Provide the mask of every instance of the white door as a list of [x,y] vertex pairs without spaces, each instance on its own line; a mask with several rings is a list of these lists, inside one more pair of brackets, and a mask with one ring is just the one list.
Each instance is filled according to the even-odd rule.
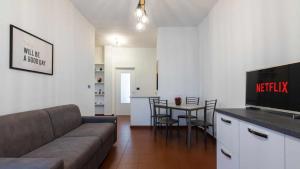
[[134,69],[128,68],[126,69],[116,69],[116,94],[115,103],[116,111],[116,115],[130,115],[130,112],[131,96],[134,92],[135,83],[135,76]]

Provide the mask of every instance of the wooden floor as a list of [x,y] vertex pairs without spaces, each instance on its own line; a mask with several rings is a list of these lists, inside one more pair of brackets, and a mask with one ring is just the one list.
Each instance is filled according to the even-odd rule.
[[195,132],[193,130],[193,141],[191,150],[187,149],[185,138],[185,130],[180,131],[180,137],[178,137],[175,129],[167,145],[165,141],[165,133],[158,132],[156,138],[151,129],[145,128],[130,128],[130,121],[129,117],[118,117],[118,140],[108,156],[100,168],[101,169],[216,169],[216,147],[215,140],[209,137],[206,147],[204,143],[202,133],[199,129],[198,142],[196,141]]

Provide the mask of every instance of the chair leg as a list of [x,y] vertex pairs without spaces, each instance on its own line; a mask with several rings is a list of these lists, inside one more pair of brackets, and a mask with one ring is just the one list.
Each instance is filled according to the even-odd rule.
[[156,129],[157,125],[156,118],[155,116],[153,119],[153,128],[155,136],[156,136]]
[[170,125],[169,126],[170,137],[174,136],[173,135],[173,129],[172,131],[173,125],[172,124]]
[[196,126],[196,141],[198,144],[198,126]]
[[213,125],[212,127],[213,137],[215,137],[215,130]]
[[167,123],[166,125],[166,144],[167,144],[169,132],[169,128]]
[[187,120],[189,119],[186,119],[186,128],[187,126],[186,135],[186,143],[188,143],[188,121]]
[[207,128],[208,127],[204,126],[204,140],[206,146],[207,140]]
[[180,137],[180,126],[178,122],[177,131],[177,136]]
[[177,135],[179,138],[180,134],[180,129],[179,131],[180,123],[179,119],[178,117],[177,128]]

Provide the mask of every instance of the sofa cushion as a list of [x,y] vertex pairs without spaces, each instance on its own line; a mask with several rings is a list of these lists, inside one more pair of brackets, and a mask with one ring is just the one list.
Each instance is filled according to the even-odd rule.
[[59,106],[45,109],[43,109],[49,113],[50,117],[53,127],[54,134],[56,138],[57,138],[76,128],[80,126],[82,121],[81,120],[81,116],[79,108],[75,105],[65,105],[63,106]]
[[83,124],[79,127],[71,131],[64,136],[65,137],[74,137],[91,136],[96,136],[100,137],[102,142],[105,142],[110,136],[114,134],[114,130],[115,128],[114,124],[110,123],[87,123]]
[[32,111],[1,116],[0,119],[0,157],[19,157],[53,140],[54,136],[50,119],[48,113],[42,110],[35,110],[37,111]]
[[0,169],[63,169],[63,161],[59,159],[53,158],[0,158]]
[[63,160],[64,162],[64,169],[79,169],[83,167],[92,157],[100,147],[101,145],[101,141],[99,137],[64,137],[56,139],[52,142],[37,149],[23,156],[25,158],[59,158]]

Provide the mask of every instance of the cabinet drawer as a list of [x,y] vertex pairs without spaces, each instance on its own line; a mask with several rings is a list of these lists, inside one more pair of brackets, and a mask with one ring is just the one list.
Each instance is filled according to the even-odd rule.
[[217,113],[217,140],[232,151],[236,153],[239,151],[239,120],[235,119],[236,118],[229,117],[225,115]]
[[240,168],[243,169],[284,169],[284,135],[268,129],[245,122],[240,121]]
[[238,154],[235,153],[231,151],[223,145],[221,144],[223,143],[218,142],[217,145],[217,169],[239,169],[239,158]]
[[285,162],[286,168],[284,169],[299,169],[299,165],[300,157],[299,159],[300,149],[300,139],[288,136],[285,136]]

